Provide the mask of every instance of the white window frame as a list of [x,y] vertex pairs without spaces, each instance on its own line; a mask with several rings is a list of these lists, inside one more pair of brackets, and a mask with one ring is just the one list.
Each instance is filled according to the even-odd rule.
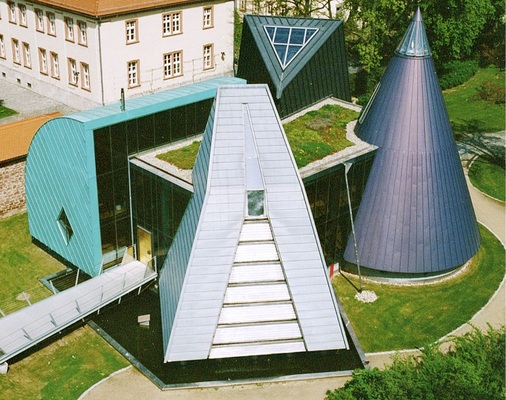
[[17,14],[16,3],[12,1],[10,1],[6,4],[8,4],[9,12],[9,22],[17,24]]
[[35,19],[36,29],[39,33],[40,32],[44,33],[45,31],[44,17],[44,13],[42,9],[37,9],[37,7],[34,11],[35,15]]
[[12,41],[13,61],[16,64],[21,64],[21,55],[20,51],[19,42],[18,40],[13,38]]
[[31,55],[30,46],[28,43],[24,42],[22,43],[23,57],[23,63],[26,68],[32,68],[32,59]]
[[203,69],[205,70],[209,70],[214,68],[214,44],[207,44],[203,46]]
[[51,76],[56,79],[60,79],[60,67],[58,54],[54,52],[50,52],[51,70]]
[[127,20],[129,21],[125,21],[126,45],[127,44],[131,44],[139,42],[138,37],[138,27],[137,29],[138,21],[136,20]]
[[178,11],[174,12],[167,13],[162,15],[162,34],[164,37],[167,36],[177,35],[182,33],[182,11]]
[[169,79],[184,75],[183,74],[183,63],[182,50],[177,51],[164,54],[163,58],[164,74],[164,79]]
[[73,18],[69,17],[65,17],[64,19],[65,23],[65,39],[68,41],[73,42],[75,41],[74,28],[74,23]]
[[0,58],[5,59],[6,59],[6,55],[5,40],[3,35],[1,33],[0,35]]
[[89,68],[89,64],[81,62],[80,64],[81,76],[81,88],[82,88],[89,91],[91,90],[90,75]]
[[214,27],[214,7],[212,6],[208,6],[203,8],[203,29],[209,29]]
[[79,34],[78,37],[78,42],[80,45],[87,46],[87,40],[88,42],[87,33],[87,26],[86,22],[82,21],[77,21]]
[[40,48],[39,49],[39,72],[44,75],[48,75],[48,64],[47,53],[46,49]]
[[18,4],[19,11],[20,15],[20,26],[27,27],[28,27],[27,12],[27,8],[25,4]]
[[140,64],[139,60],[132,60],[127,63],[127,66],[128,88],[134,88],[140,86]]
[[77,64],[76,60],[72,58],[68,58],[68,80],[69,84],[73,86],[77,86],[79,82],[79,72],[77,68]]
[[57,35],[56,26],[56,17],[54,12],[46,12],[46,14],[48,21],[48,35],[55,36]]

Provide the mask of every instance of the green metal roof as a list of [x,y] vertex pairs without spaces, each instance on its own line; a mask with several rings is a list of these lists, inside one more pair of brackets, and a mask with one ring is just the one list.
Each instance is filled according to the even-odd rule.
[[222,85],[245,84],[246,80],[233,77],[221,77],[152,94],[127,100],[125,103],[125,111],[121,111],[121,103],[119,102],[93,109],[80,112],[67,116],[67,117],[75,120],[84,123],[86,130],[92,130],[159,112],[164,110],[178,107],[193,103],[214,97],[217,88]]
[[250,29],[260,53],[265,60],[265,64],[276,87],[276,97],[280,98],[284,89],[300,71],[343,22],[339,20],[283,17],[272,16],[244,15],[244,22]]

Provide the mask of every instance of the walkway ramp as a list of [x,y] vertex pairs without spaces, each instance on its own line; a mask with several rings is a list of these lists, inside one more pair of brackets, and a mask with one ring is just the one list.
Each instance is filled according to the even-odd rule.
[[138,261],[133,261],[125,265],[113,268],[94,278],[8,315],[0,319],[0,364],[5,362],[45,339],[79,321],[110,303],[111,303],[157,277],[157,273]]

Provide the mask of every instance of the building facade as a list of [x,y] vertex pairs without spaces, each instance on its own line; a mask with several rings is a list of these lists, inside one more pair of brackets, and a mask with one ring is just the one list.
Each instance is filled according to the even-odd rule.
[[0,77],[61,101],[77,109],[86,109],[116,102],[121,98],[123,90],[125,99],[215,77],[233,75],[234,1],[133,1],[113,2],[85,0],[62,3],[54,0],[41,0],[28,2],[0,0]]

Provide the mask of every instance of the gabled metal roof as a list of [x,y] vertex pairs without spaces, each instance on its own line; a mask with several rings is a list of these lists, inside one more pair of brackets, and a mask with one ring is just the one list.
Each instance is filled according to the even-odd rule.
[[[424,54],[429,45],[413,46],[416,51],[411,55],[404,50],[396,52],[369,103],[363,110],[356,128],[359,138],[379,147],[355,221],[355,226],[360,264],[378,270],[403,273],[431,273],[450,269],[466,262],[476,253],[480,242],[479,231],[439,83],[431,56]],[[418,10],[399,49],[404,49],[406,40],[416,31],[415,38],[426,38],[420,13]],[[344,256],[347,261],[356,262],[353,237],[350,237]]]
[[[265,65],[276,88],[276,98],[280,98],[284,89],[295,77],[320,48],[343,22],[339,20],[306,18],[281,17],[275,16],[244,15],[244,29],[250,29],[260,53],[265,60]],[[303,30],[305,35],[300,36]],[[274,29],[279,30],[278,34]]]
[[219,89],[193,172],[194,193],[160,274],[160,293],[165,356],[166,362],[293,352],[334,350],[347,348],[347,341],[333,290],[327,275],[325,263],[305,191],[267,85],[226,86]]

